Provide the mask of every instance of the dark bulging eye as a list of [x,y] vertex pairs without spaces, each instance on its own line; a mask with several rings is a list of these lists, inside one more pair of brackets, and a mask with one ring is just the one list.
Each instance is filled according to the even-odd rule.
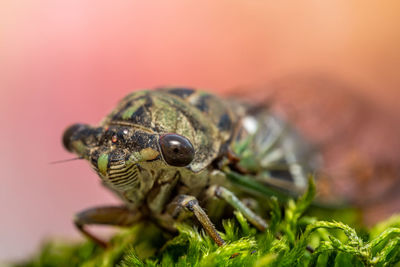
[[87,125],[83,124],[74,124],[70,126],[64,131],[64,132],[62,140],[63,142],[64,147],[69,151],[72,152],[71,142],[72,140],[72,136],[79,131],[88,127]]
[[163,156],[166,162],[170,165],[179,167],[183,167],[188,165],[192,162],[195,153],[194,148],[190,141],[186,137],[176,134],[166,134],[160,137],[159,142]]

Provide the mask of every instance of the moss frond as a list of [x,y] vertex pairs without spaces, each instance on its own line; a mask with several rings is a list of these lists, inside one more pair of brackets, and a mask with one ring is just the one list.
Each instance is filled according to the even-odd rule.
[[290,199],[286,204],[283,212],[276,198],[272,197],[269,203],[270,209],[269,220],[270,228],[262,233],[258,232],[251,226],[240,212],[235,212],[231,219],[223,221],[223,228],[220,235],[228,242],[224,247],[218,247],[204,232],[188,224],[177,224],[179,234],[174,237],[166,236],[162,230],[153,225],[145,224],[139,224],[129,229],[119,232],[111,241],[111,248],[104,250],[89,241],[77,244],[62,244],[54,242],[47,243],[36,257],[25,263],[15,265],[28,267],[47,266],[118,266],[122,267],[133,266],[288,266],[392,266],[400,264],[400,215],[395,216],[384,222],[379,223],[369,231],[354,228],[340,221],[329,221],[319,220],[315,217],[305,216],[315,195],[315,187],[311,178],[308,191],[296,201]]

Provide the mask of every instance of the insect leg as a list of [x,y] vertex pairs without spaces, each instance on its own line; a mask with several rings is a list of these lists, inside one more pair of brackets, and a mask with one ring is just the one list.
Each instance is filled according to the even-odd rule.
[[208,216],[205,212],[200,206],[197,199],[195,197],[187,195],[182,195],[178,197],[177,204],[178,204],[176,209],[174,212],[173,217],[177,217],[181,209],[184,208],[188,210],[194,214],[197,219],[201,224],[205,230],[217,244],[218,246],[222,246],[225,245],[225,242],[218,233],[215,228],[213,224],[210,220]]
[[107,206],[103,207],[97,207],[85,210],[77,214],[76,215],[74,221],[76,227],[87,237],[98,244],[103,247],[107,247],[108,243],[100,239],[85,229],[85,225],[98,224],[102,225],[123,226],[128,226],[132,225],[137,222],[141,219],[141,215],[139,212],[130,210],[123,206]]
[[268,226],[268,224],[260,217],[251,210],[238,199],[232,192],[225,188],[221,186],[212,186],[208,191],[210,195],[215,196],[219,198],[224,200],[234,208],[242,213],[246,219],[258,229],[263,232]]

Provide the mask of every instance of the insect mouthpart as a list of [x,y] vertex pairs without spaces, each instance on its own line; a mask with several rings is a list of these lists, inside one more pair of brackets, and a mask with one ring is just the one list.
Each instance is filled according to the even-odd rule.
[[138,182],[139,169],[137,164],[132,163],[128,165],[127,166],[125,163],[117,165],[112,166],[111,165],[108,174],[109,175],[105,178],[106,182],[111,183],[114,188],[121,189],[126,189],[131,187],[136,183]]
[[123,157],[112,157],[115,156],[111,153],[103,153],[96,157],[96,156],[92,158],[92,165],[95,171],[97,172],[104,182],[111,185],[114,188],[118,190],[123,190],[127,189],[131,187],[138,182],[138,178],[140,171],[137,163],[135,163],[128,161]]

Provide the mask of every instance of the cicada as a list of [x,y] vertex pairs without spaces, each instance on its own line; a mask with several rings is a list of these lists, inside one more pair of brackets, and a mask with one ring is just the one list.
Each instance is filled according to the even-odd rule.
[[[256,106],[233,99],[222,99],[209,93],[185,88],[160,88],[154,90],[136,91],[123,98],[115,109],[96,127],[85,124],[75,124],[66,129],[63,136],[63,144],[67,150],[88,161],[93,170],[100,176],[102,183],[122,200],[123,205],[92,208],[79,213],[75,216],[75,224],[82,233],[102,246],[107,246],[106,242],[97,237],[87,229],[86,225],[95,224],[122,226],[130,226],[142,220],[148,220],[154,222],[162,228],[169,231],[175,231],[176,222],[193,217],[220,247],[225,244],[215,227],[205,209],[210,201],[217,199],[221,203],[241,212],[251,224],[261,231],[268,227],[267,222],[241,200],[272,191],[287,194],[302,192],[307,186],[307,174],[318,167],[317,153],[291,126],[264,107]],[[219,218],[213,215],[214,220]]]

